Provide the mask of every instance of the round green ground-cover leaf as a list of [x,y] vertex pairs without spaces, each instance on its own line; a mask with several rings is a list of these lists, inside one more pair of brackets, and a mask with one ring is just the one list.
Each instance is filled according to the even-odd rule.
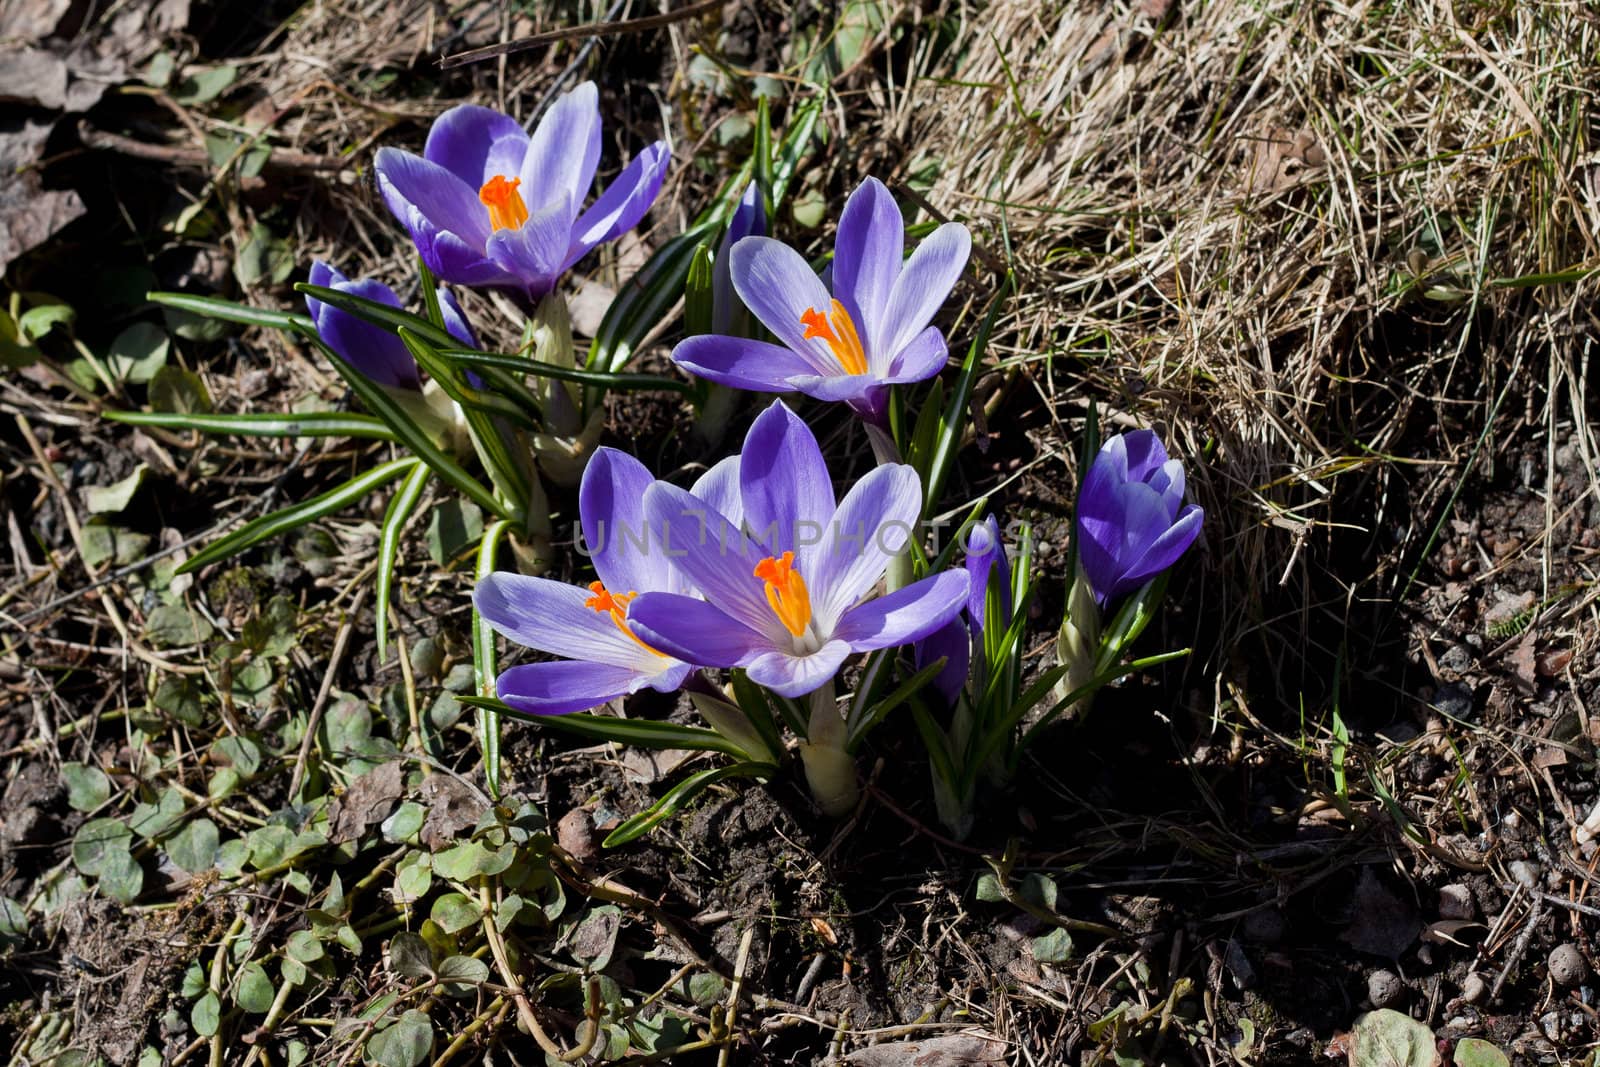
[[462,893],[446,893],[434,901],[429,915],[446,933],[455,934],[476,924],[481,919],[481,913],[477,905]]
[[415,979],[433,978],[432,953],[424,939],[417,933],[406,931],[395,934],[388,946],[389,965],[394,972],[404,977]]
[[404,1013],[398,1021],[386,1029],[375,1034],[367,1041],[366,1061],[381,1067],[418,1067],[427,1060],[433,1045],[433,1027],[428,1015],[414,1008]]
[[1454,1067],[1510,1067],[1510,1060],[1503,1051],[1486,1041],[1478,1038],[1466,1038],[1457,1043],[1453,1057]]
[[1440,1062],[1433,1033],[1428,1027],[1399,1012],[1389,1009],[1381,1009],[1358,1016],[1353,1029],[1350,1050],[1350,1067],[1436,1067]]
[[99,767],[76,762],[62,763],[60,774],[68,790],[68,803],[75,810],[85,812],[93,811],[109,800],[111,788],[110,780]]
[[442,961],[437,970],[437,978],[451,986],[450,992],[460,994],[471,992],[472,988],[488,980],[489,976],[489,966],[481,959],[463,955],[453,955]]
[[25,940],[28,932],[28,922],[25,908],[20,902],[10,897],[0,896],[0,946],[17,943]]
[[308,930],[300,930],[291,935],[287,941],[286,950],[290,957],[304,964],[314,963],[325,957],[325,949],[314,933]]
[[255,742],[247,738],[238,736],[226,736],[213,743],[211,750],[214,756],[233,766],[240,776],[245,779],[251,778],[259,771],[261,760],[261,750]]
[[257,961],[250,961],[239,972],[235,999],[240,1008],[247,1012],[255,1014],[265,1014],[270,1010],[276,994],[276,989],[262,964]]
[[206,992],[195,1004],[191,1013],[191,1021],[196,1033],[203,1037],[210,1037],[216,1034],[220,1026],[221,1006],[218,996],[212,992]]
[[193,875],[212,869],[216,862],[220,841],[219,829],[209,818],[200,817],[188,823],[166,843],[166,850],[174,864]]
[[98,877],[112,857],[128,854],[131,843],[131,830],[118,818],[102,818],[89,821],[81,826],[74,837],[72,853],[74,863],[83,874],[90,877]]

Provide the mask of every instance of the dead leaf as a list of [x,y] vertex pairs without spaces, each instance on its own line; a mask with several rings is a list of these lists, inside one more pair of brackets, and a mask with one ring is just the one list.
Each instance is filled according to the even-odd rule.
[[449,775],[436,773],[423,780],[420,799],[429,812],[420,833],[420,841],[432,851],[436,851],[452,842],[462,831],[473,827],[486,809],[485,802],[467,786]]
[[1421,940],[1441,944],[1447,943],[1466,948],[1472,947],[1457,939],[1454,935],[1466,929],[1474,927],[1484,928],[1484,924],[1468,920],[1446,919],[1430,923],[1421,935]]
[[51,124],[29,120],[13,120],[0,123],[0,173],[7,177],[0,185],[0,272],[4,271],[14,259],[45,241],[62,228],[85,213],[85,208],[77,193],[70,190],[44,190],[39,172],[32,167],[40,157],[51,130]]
[[1359,952],[1396,960],[1417,938],[1423,926],[1416,908],[1389,889],[1371,867],[1363,867],[1352,897],[1353,922],[1338,937]]
[[72,6],[72,0],[11,0],[0,7],[0,39],[19,41],[25,43],[36,43],[54,34],[61,22]]
[[373,825],[382,822],[405,792],[404,765],[400,760],[390,760],[354,780],[344,794],[336,800],[330,813],[330,841],[335,844],[358,839]]
[[1248,164],[1245,184],[1248,191],[1257,195],[1277,192],[1300,183],[1306,171],[1324,166],[1327,155],[1313,133],[1304,129],[1292,133],[1284,128],[1274,126],[1269,128],[1265,135],[1255,139]]
[[977,1064],[998,1064],[1006,1062],[1007,1043],[989,1035],[953,1034],[921,1040],[884,1043],[857,1050],[845,1056],[841,1062],[859,1067],[964,1067]]
[[1507,656],[1508,663],[1512,670],[1517,687],[1525,694],[1531,694],[1537,691],[1537,665],[1535,651],[1535,633],[1530,629]]
[[32,47],[24,47],[7,53],[4,63],[0,63],[0,103],[16,103],[53,110],[61,109],[66,103],[69,77],[66,61],[52,52]]
[[673,749],[647,750],[630,747],[623,752],[620,762],[630,779],[641,784],[651,784],[672,773],[686,761],[696,755],[694,751]]

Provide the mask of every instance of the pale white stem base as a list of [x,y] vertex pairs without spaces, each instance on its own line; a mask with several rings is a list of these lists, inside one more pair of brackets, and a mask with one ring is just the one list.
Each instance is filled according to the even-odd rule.
[[834,685],[831,681],[810,695],[810,709],[807,738],[798,746],[813,799],[827,816],[837,818],[846,815],[858,805],[860,795],[854,759],[844,748],[846,738],[845,723],[835,701]]

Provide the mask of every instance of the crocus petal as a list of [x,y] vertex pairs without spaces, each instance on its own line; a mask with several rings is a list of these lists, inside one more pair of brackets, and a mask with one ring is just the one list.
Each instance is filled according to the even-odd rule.
[[[905,263],[890,294],[879,336],[882,344],[872,352],[874,373],[883,373],[890,361],[927,326],[965,268],[970,253],[971,239],[965,227],[957,223],[945,223],[922,242]],[[883,360],[882,368],[877,362]]]
[[842,373],[838,363],[821,339],[805,339],[801,316],[813,308],[826,315],[831,307],[831,297],[803,257],[797,252],[778,241],[762,237],[749,237],[732,246],[730,256],[733,285],[746,307],[783,343],[802,356],[815,374],[830,376]]
[[780,695],[793,698],[811,693],[829,681],[836,673],[851,650],[845,642],[832,639],[815,652],[802,656],[783,651],[767,652],[748,663],[747,671],[751,680]]
[[743,505],[740,493],[740,456],[734,455],[725,458],[713,466],[691,486],[690,493],[724,516],[735,527],[743,526]]
[[636,226],[657,198],[671,157],[665,142],[657,142],[647,148],[629,165],[576,221],[563,263],[563,270],[575,263],[596,246],[612,240]]
[[577,208],[585,200],[592,185],[601,150],[601,122],[598,105],[598,90],[593,82],[585,82],[558,98],[541,118],[529,141],[519,174],[522,180],[520,191],[531,213],[559,202],[568,213],[565,221],[570,228]]
[[732,245],[746,237],[764,235],[766,231],[763,201],[757,182],[751,181],[733,214],[716,251],[712,267],[712,332],[718,334],[729,334],[737,310],[735,294],[732,287],[729,255]]
[[1147,479],[1147,483],[1160,492],[1170,515],[1176,517],[1181,507],[1186,487],[1186,478],[1180,460],[1169,460]]
[[836,370],[833,375],[827,376],[810,373],[789,378],[787,388],[826,402],[852,402],[863,398],[870,389],[881,384],[878,380],[869,375],[841,375]]
[[638,459],[607,446],[597,450],[585,468],[580,487],[579,506],[583,536],[596,572],[608,591],[616,595],[670,589],[669,564],[652,535],[643,508],[644,493],[655,480]]
[[482,248],[490,235],[488,215],[478,197],[478,190],[441,165],[403,151],[387,147],[379,150],[375,162],[380,190],[391,209],[402,222],[407,222],[405,214],[395,206],[397,200],[413,207],[438,231],[453,233],[471,245]]
[[1168,462],[1168,453],[1153,430],[1138,430],[1124,433],[1113,439],[1122,453],[1121,472],[1125,480],[1146,481]]
[[448,170],[470,188],[477,191],[493,173],[501,173],[508,177],[515,176],[518,170],[498,170],[508,156],[507,148],[514,148],[516,161],[520,164],[528,137],[516,120],[500,112],[476,105],[463,104],[452,108],[440,115],[431,126],[424,149],[424,158]]
[[923,488],[915,470],[906,464],[878,466],[853,486],[834,515],[823,542],[800,553],[801,573],[809,585],[815,623],[822,634],[829,634],[836,620],[870,591],[883,575],[891,559],[903,549],[921,513]]
[[1096,501],[1096,507],[1085,511],[1085,500],[1079,499],[1078,528],[1081,535],[1080,554],[1093,587],[1104,601],[1127,590],[1124,577],[1128,570],[1171,525],[1171,519],[1159,494],[1144,483],[1134,482],[1117,485],[1108,496]]
[[849,610],[841,617],[833,632],[835,639],[847,642],[854,651],[871,651],[910,643],[928,636],[953,619],[965,604],[969,588],[969,580],[965,571],[949,570],[923,579],[886,595],[872,599]]
[[663,482],[656,482],[645,493],[645,511],[652,530],[662,539],[663,548],[669,560],[707,600],[738,622],[769,637],[773,643],[790,641],[789,636],[767,602],[764,583],[753,575],[756,566],[769,552],[751,542],[744,532],[692,494]]
[[[366,377],[382,385],[406,389],[420,388],[420,379],[415,362],[398,336],[337,307],[308,297],[307,306],[323,342],[343,359]],[[356,296],[395,307],[401,306],[399,300],[388,286],[373,279],[350,281],[328,267],[326,272],[316,270],[314,265],[312,273],[313,284],[325,285]]]
[[740,487],[745,526],[775,553],[800,550],[804,545],[820,543],[836,506],[829,472],[814,436],[805,422],[780,401],[775,401],[753,421],[741,452]]
[[440,291],[439,296],[441,313],[446,331],[468,348],[478,348],[479,344],[455,296],[447,291]]
[[942,657],[946,662],[932,680],[931,685],[938,692],[947,706],[954,705],[969,675],[972,641],[971,634],[965,622],[958,615],[916,644],[914,651],[914,665],[919,671]]
[[1008,565],[997,519],[990,515],[986,521],[972,528],[967,538],[965,567],[970,579],[970,590],[968,604],[968,617],[979,631],[984,629],[987,600],[987,593],[991,573],[998,564],[1000,571],[1000,591],[1002,614],[1001,627],[1009,625],[1012,615],[1011,585]]
[[886,375],[879,380],[883,384],[896,384],[921,382],[933,377],[944,369],[948,360],[948,350],[943,334],[937,327],[929,326],[911,340],[891,361]]
[[655,674],[664,667],[661,658],[631,639],[616,626],[609,612],[598,612],[584,604],[590,595],[585,589],[552,580],[496,571],[478,582],[472,598],[480,614],[498,632],[522,645],[557,656],[590,661]]
[[1126,569],[1108,597],[1115,597],[1134,590],[1176,563],[1198,536],[1203,520],[1203,510],[1195,505],[1189,505],[1172,525],[1158,536],[1138,558],[1127,562]]
[[640,689],[650,682],[651,675],[625,667],[580,661],[562,661],[521,665],[507,669],[496,680],[497,696],[509,706],[523,712],[544,715],[562,715],[593,708]]
[[[832,277],[832,291],[854,319],[870,356],[877,354],[888,339],[882,331],[892,291],[901,270],[904,253],[904,228],[902,214],[892,195],[879,179],[869,177],[850,195],[840,219],[835,241]],[[886,368],[874,360],[873,371],[880,373]],[[885,366],[892,351],[882,355]]]
[[569,221],[565,201],[548,204],[534,213],[518,228],[497,230],[488,240],[486,249],[491,259],[510,275],[515,276],[531,298],[541,297],[552,289],[561,269],[561,260],[567,238]]
[[685,662],[701,666],[726,668],[740,666],[772,648],[770,640],[707,602],[696,598],[668,593],[647,593],[629,605],[629,623],[646,643]]
[[765,342],[720,335],[701,335],[688,338],[678,344],[671,354],[672,360],[687,371],[714,383],[757,392],[787,392],[796,388],[790,381],[802,377],[810,379],[817,373],[811,364],[789,348]]

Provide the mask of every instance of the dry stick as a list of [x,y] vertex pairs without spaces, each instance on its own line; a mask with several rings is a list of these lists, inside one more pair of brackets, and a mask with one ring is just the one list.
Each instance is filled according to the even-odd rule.
[[353,629],[354,621],[364,602],[368,589],[364,586],[358,592],[340,627],[330,659],[312,708],[294,767],[288,794],[291,799],[297,794],[303,781],[311,749],[332,688],[335,675],[345,655]]
[[1492,1001],[1498,1001],[1501,989],[1512,971],[1527,952],[1545,906],[1544,894],[1534,891],[1530,910],[1526,918],[1526,924],[1514,943],[1505,963],[1491,988],[1490,996]]
[[511,55],[549,44],[573,38],[609,36],[655,29],[719,9],[725,0],[702,0],[677,11],[641,17],[620,22],[602,22],[555,29],[514,41],[481,47],[441,58],[439,64],[443,70],[477,61]]
[[[152,161],[210,172],[214,165],[206,149],[170,144],[154,144],[96,128],[85,121],[79,121],[78,128],[80,140],[88,147]],[[345,169],[347,161],[342,158],[316,155],[275,147],[262,166],[262,170],[298,173],[329,173]],[[264,180],[254,175],[241,179],[241,188],[259,188],[265,184]]]

